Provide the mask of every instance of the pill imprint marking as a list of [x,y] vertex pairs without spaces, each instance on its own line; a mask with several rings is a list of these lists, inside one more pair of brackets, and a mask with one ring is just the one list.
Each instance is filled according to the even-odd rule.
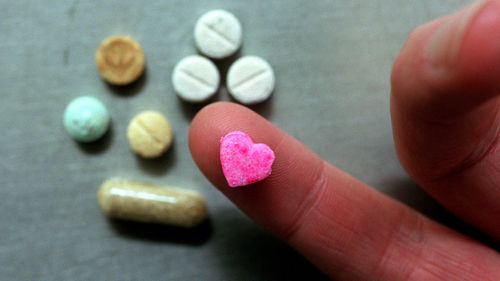
[[247,86],[251,86],[251,84],[256,82],[259,78],[265,74],[268,74],[269,70],[269,69],[266,68],[266,69],[259,70],[254,73],[249,75],[245,77],[238,77],[242,80],[234,82],[234,84],[230,87],[233,88],[235,90],[237,90],[242,87]]
[[114,67],[116,71],[120,71],[123,72],[134,62],[135,58],[134,54],[135,50],[128,44],[121,41],[114,41],[107,45],[103,51],[105,60],[109,65]]
[[207,88],[207,90],[212,90],[214,86],[214,85],[200,77],[197,76],[188,70],[186,69],[181,69],[180,72],[181,73],[187,77],[189,79],[197,83],[203,87]]
[[161,113],[154,111],[145,111],[136,115],[130,122],[127,129],[127,136],[130,148],[134,152],[138,155],[145,158],[155,158],[164,154],[171,146],[173,138],[173,133],[172,128],[168,120]]
[[142,130],[143,135],[145,138],[149,138],[152,140],[153,144],[157,145],[158,148],[160,148],[164,145],[164,141],[160,140],[155,134],[141,119],[142,118],[137,118],[136,120],[138,127],[141,131]]
[[96,52],[96,63],[100,76],[108,83],[116,85],[124,85],[132,83],[136,80],[143,74],[145,67],[145,58],[141,45],[131,37],[124,35],[115,35],[104,40]]
[[[232,48],[234,48],[238,46],[238,43],[236,42],[226,34],[225,34],[221,31],[217,29],[215,25],[210,23],[205,23],[201,26],[207,29],[214,35],[220,38],[222,42],[224,42],[230,46]],[[219,23],[221,20],[222,19],[218,19]]]

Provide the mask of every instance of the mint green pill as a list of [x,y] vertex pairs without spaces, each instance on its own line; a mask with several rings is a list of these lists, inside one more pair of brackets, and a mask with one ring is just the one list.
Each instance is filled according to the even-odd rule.
[[94,97],[88,96],[83,96],[75,99],[69,103],[64,112],[64,126],[68,134],[75,140],[81,142],[91,142],[96,140],[103,136],[109,128],[110,122],[110,116],[108,111],[104,104]]

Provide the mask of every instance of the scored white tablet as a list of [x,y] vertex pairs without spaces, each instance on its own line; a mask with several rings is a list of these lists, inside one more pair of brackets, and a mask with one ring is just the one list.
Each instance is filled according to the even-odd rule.
[[230,94],[239,102],[245,104],[253,104],[261,102],[269,98],[273,91],[275,86],[275,77],[273,69],[268,62],[261,58],[256,56],[247,56],[239,59],[230,66],[227,76],[227,87]]
[[196,46],[202,54],[215,59],[221,59],[229,56],[235,53],[240,48],[242,41],[242,28],[238,19],[232,14],[224,10],[214,10],[208,12],[200,17],[195,25],[194,36]]
[[219,87],[220,79],[219,71],[213,62],[201,56],[193,55],[194,56],[189,56],[181,60],[175,67],[172,73],[172,81],[174,89],[177,95],[184,100],[190,102],[202,102],[207,100],[215,94]]

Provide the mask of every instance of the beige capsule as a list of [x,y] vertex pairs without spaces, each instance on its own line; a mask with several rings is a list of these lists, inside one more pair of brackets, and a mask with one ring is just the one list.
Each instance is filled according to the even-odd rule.
[[155,158],[161,156],[168,150],[172,143],[173,137],[173,132],[169,121],[161,113],[154,111],[145,111],[136,115],[129,123],[127,131],[127,136],[130,148],[138,155],[145,158]]
[[101,186],[97,196],[99,205],[104,214],[109,217],[129,220],[143,222],[164,224],[183,227],[192,227],[198,225],[207,218],[207,208],[205,199],[197,192],[189,190],[171,187],[161,187],[143,183],[119,179],[108,179]]
[[101,77],[110,84],[119,85],[126,85],[135,81],[143,74],[145,67],[145,58],[143,50],[139,43],[129,36],[123,35],[116,35],[109,37],[102,42],[96,53],[96,63],[98,71]]

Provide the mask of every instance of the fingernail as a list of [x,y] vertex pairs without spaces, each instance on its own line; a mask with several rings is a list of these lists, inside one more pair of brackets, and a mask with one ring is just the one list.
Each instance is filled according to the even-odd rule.
[[470,22],[478,12],[489,0],[479,0],[467,6],[463,9],[450,16],[435,32],[432,36],[429,43],[427,53],[428,51],[428,58],[430,63],[435,66],[448,67],[453,66],[458,56],[465,32],[466,32]]

